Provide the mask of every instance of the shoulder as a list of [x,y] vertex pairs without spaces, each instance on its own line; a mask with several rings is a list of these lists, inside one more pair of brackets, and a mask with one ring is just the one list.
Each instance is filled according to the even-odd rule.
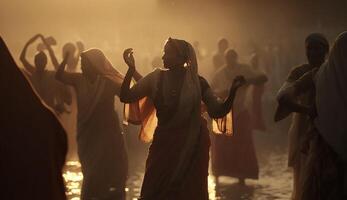
[[207,80],[203,77],[199,75],[198,77],[199,77],[200,84],[203,85],[209,85]]
[[149,82],[157,80],[161,73],[165,72],[165,70],[160,68],[155,68],[154,70],[147,74],[148,75],[143,76],[143,78],[138,81],[140,82],[147,81],[151,81]]
[[307,64],[301,64],[303,65],[296,66],[291,69],[288,76],[287,80],[289,81],[293,81],[298,79],[304,74],[309,71],[310,71],[310,66]]

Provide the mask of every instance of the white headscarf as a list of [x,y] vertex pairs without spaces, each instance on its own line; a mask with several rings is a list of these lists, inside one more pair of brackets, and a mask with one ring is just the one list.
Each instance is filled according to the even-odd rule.
[[347,160],[347,32],[342,32],[337,38],[329,56],[328,62],[323,65],[318,71],[316,79],[316,100],[318,116],[315,120],[315,124],[322,136],[335,151],[345,160]]

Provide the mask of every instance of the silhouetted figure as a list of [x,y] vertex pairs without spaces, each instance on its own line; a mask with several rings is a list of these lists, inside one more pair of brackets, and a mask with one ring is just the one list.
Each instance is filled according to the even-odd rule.
[[[66,129],[68,133],[69,150],[68,155],[68,159],[76,159],[77,146],[76,141],[77,129],[76,124],[77,126],[77,99],[75,91],[73,88],[69,87],[69,90],[73,98],[70,107],[70,114],[62,117],[62,120]],[[68,72],[75,72],[79,71],[80,63],[79,61],[80,55],[84,50],[84,45],[81,41],[77,42],[76,41],[76,45],[72,43],[67,43],[63,46],[62,51],[62,55],[66,55],[68,54],[70,55],[67,62],[67,67],[66,67]],[[76,46],[77,48],[77,53],[76,50]]]
[[48,51],[55,69],[57,69],[58,65],[59,65],[53,51],[50,46],[45,39],[41,34],[37,34],[27,42],[22,51],[20,57],[20,59],[25,69],[26,74],[29,78],[32,85],[39,95],[48,106],[54,109],[55,113],[59,115],[66,111],[64,103],[71,104],[72,99],[67,87],[55,80],[55,71],[51,71],[46,69],[47,63],[47,58],[46,54],[42,51],[38,52],[35,56],[35,66],[31,65],[26,58],[26,54],[28,46],[38,39],[42,39],[43,43]]
[[[80,41],[76,43],[76,47],[74,44],[70,42],[65,44],[63,47],[62,51],[62,55],[70,55],[67,61],[67,71],[70,72],[76,72],[79,61],[80,55],[84,50],[84,44]],[[76,48],[77,46],[77,51],[76,53]]]
[[[316,135],[313,146],[309,153],[308,168],[305,172],[312,172],[304,182],[304,191],[308,192],[303,194],[302,199],[320,199],[327,200],[347,199],[347,136],[346,138],[347,122],[347,58],[347,32],[343,32],[337,38],[331,50],[328,61],[318,70],[317,74],[314,78],[316,89],[316,98],[317,118],[313,121],[318,135]],[[314,193],[319,195],[312,195]]]
[[[266,127],[263,115],[263,109],[262,104],[263,100],[262,100],[265,89],[265,85],[264,84],[261,84],[257,85],[253,85],[251,88],[252,102],[250,110],[252,121],[252,125],[254,130],[265,131]],[[259,56],[257,52],[255,52],[252,56],[251,61],[251,65],[254,71],[264,71],[260,69],[259,62]]]
[[213,89],[221,98],[225,98],[228,90],[227,86],[231,83],[236,76],[244,76],[247,84],[240,88],[235,99],[233,108],[234,134],[232,137],[217,135],[213,137],[212,144],[212,171],[218,182],[218,176],[228,176],[238,178],[240,183],[244,184],[245,178],[258,179],[258,165],[253,142],[252,131],[251,117],[249,112],[250,104],[252,98],[249,94],[249,89],[251,85],[259,85],[263,84],[268,80],[265,74],[259,71],[253,70],[250,66],[238,63],[238,55],[234,50],[230,49],[225,53],[226,65],[218,70],[213,79],[211,84]]
[[309,129],[304,134],[300,147],[303,153],[307,155],[302,167],[302,172],[299,180],[300,184],[297,193],[297,199],[303,200],[310,199],[335,200],[342,199],[346,199],[346,170],[347,166],[346,131],[347,116],[346,104],[347,102],[345,96],[347,94],[346,83],[346,71],[347,61],[344,56],[347,51],[347,34],[346,32],[339,35],[330,53],[328,61],[320,67],[316,67],[307,72],[292,84],[288,86],[286,93],[282,93],[282,98],[289,99],[309,92],[313,92],[313,97],[312,102],[307,105],[306,103],[292,103],[298,113],[309,115],[311,121]]
[[203,59],[203,56],[201,52],[200,51],[200,45],[199,41],[194,41],[193,44],[194,49],[196,53],[197,60],[200,61]]
[[0,81],[1,96],[0,107],[1,111],[0,128],[0,152],[1,156],[0,175],[2,183],[1,186],[1,199],[7,199],[20,200],[24,199],[33,200],[62,200],[66,199],[62,174],[62,169],[64,165],[67,148],[65,131],[51,110],[44,105],[35,93],[30,84],[15,63],[2,39],[0,37],[0,68],[1,66]]
[[[302,178],[306,175],[302,168],[306,165],[307,159],[306,155],[302,153],[303,147],[309,136],[308,132],[312,124],[312,120],[309,115],[313,112],[315,92],[314,86],[311,84],[311,88],[301,91],[296,95],[291,96],[287,95],[299,79],[306,73],[314,69],[318,69],[324,62],[329,49],[329,44],[326,38],[322,34],[314,33],[308,36],[305,41],[306,53],[308,63],[299,66],[292,69],[286,81],[279,91],[278,99],[279,105],[276,112],[275,120],[277,121],[282,119],[293,113],[292,123],[289,132],[289,149],[288,166],[293,167],[294,177],[294,190],[292,195],[294,200],[298,199],[302,189]],[[306,112],[297,104],[306,105],[307,107]]]
[[215,69],[215,71],[224,66],[225,64],[225,52],[228,48],[229,47],[229,43],[227,39],[223,38],[218,42],[218,49],[217,53],[213,56],[213,65]]
[[207,180],[210,142],[206,122],[201,116],[201,101],[205,102],[209,114],[215,118],[222,117],[230,111],[237,88],[244,83],[241,77],[235,80],[230,90],[229,95],[225,102],[219,101],[213,94],[206,80],[197,73],[197,61],[193,47],[187,41],[169,38],[165,45],[163,59],[165,70],[158,69],[139,80],[133,87],[129,88],[131,79],[135,71],[135,64],[131,49],[125,51],[124,56],[129,68],[121,89],[121,102],[132,103],[140,102],[138,109],[128,110],[125,115],[127,120],[132,123],[142,124],[142,130],[139,137],[145,141],[153,141],[150,147],[146,165],[146,170],[141,192],[141,200],[177,199],[184,200],[198,199],[203,200],[208,200]]
[[56,73],[57,80],[72,86],[76,92],[78,113],[77,116],[77,133],[78,155],[81,163],[83,176],[83,181],[81,199],[125,199],[125,186],[127,178],[127,156],[122,133],[118,116],[114,109],[114,97],[119,94],[123,76],[117,71],[113,67],[101,51],[97,49],[91,49],[81,53],[81,65],[82,73],[71,73],[63,71],[69,59],[67,54]]

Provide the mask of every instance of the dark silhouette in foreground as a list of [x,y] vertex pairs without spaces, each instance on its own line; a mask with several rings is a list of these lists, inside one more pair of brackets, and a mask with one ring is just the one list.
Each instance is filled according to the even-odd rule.
[[1,108],[0,135],[1,161],[0,176],[4,185],[2,185],[1,199],[11,199],[20,200],[24,199],[43,200],[61,200],[66,199],[62,174],[62,169],[64,165],[67,148],[66,134],[63,128],[51,110],[43,104],[40,99],[34,91],[28,81],[17,66],[3,40],[0,37],[0,66],[2,71],[0,74],[0,86],[1,92],[0,110]]

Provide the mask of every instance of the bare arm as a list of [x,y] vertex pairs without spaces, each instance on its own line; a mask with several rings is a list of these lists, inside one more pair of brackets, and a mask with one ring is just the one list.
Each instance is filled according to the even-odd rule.
[[48,51],[53,65],[56,71],[58,69],[59,65],[59,64],[56,57],[54,52],[51,47],[47,42],[43,36],[41,35],[39,35],[42,40]]
[[28,46],[31,44],[41,36],[38,34],[36,35],[29,40],[25,45],[20,55],[20,60],[22,63],[25,69],[32,74],[33,73],[35,72],[35,67],[28,62],[26,58],[26,54]]
[[207,106],[207,110],[211,118],[219,118],[223,117],[228,113],[229,113],[232,107],[234,99],[236,95],[237,89],[242,86],[245,82],[244,78],[241,76],[235,78],[231,87],[229,93],[228,97],[223,101],[216,96],[208,86],[208,88],[205,92],[203,96],[203,100],[204,102]]
[[[136,101],[144,97],[149,95],[151,91],[150,83],[151,81],[151,75],[145,77],[140,79],[139,80],[134,86],[130,88],[130,86],[131,80],[134,75],[136,71],[135,67],[135,63],[133,55],[132,49],[126,49],[124,52],[123,57],[129,68],[127,72],[121,87],[120,98],[121,102],[126,103],[131,103]],[[139,73],[137,74],[142,77]]]
[[65,71],[66,64],[67,60],[67,57],[70,55],[65,55],[63,60],[62,62],[59,66],[56,72],[55,76],[56,80],[57,80],[65,84],[71,85],[74,86],[76,85],[76,77],[74,73],[69,73]]

